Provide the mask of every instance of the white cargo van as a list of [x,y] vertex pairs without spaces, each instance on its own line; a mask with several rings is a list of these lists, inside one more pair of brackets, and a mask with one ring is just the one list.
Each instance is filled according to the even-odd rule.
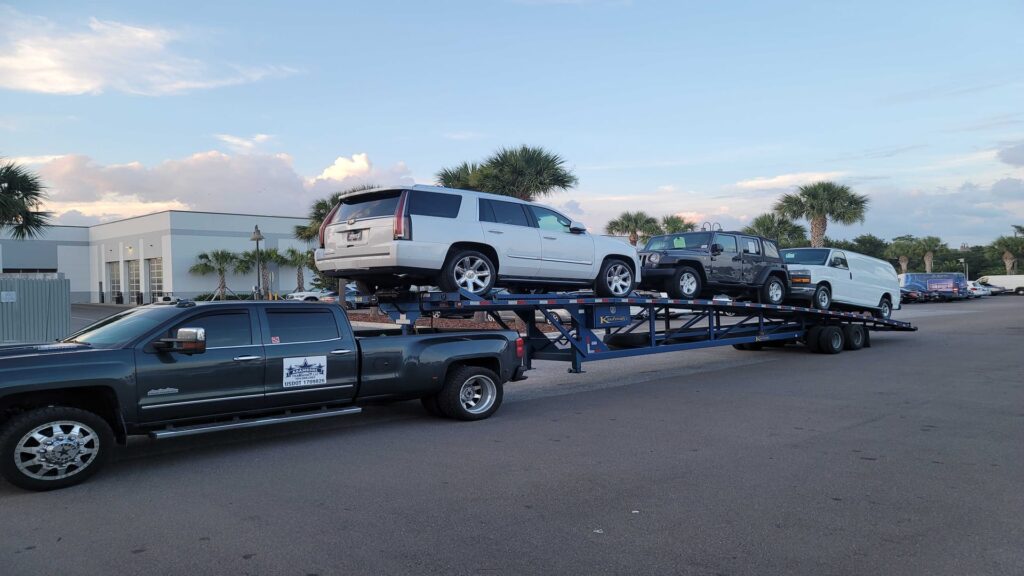
[[1024,275],[989,275],[978,278],[977,281],[983,285],[997,286],[1003,288],[1008,292],[1012,292],[1017,295],[1024,295]]
[[782,250],[782,256],[791,277],[791,297],[800,300],[810,300],[814,307],[825,310],[833,308],[868,310],[878,317],[889,318],[893,309],[900,309],[900,290],[896,272],[892,265],[886,261],[850,251],[826,248],[798,248]]

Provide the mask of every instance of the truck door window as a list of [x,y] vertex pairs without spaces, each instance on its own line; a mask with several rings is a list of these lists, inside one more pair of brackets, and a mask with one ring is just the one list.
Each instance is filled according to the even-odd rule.
[[179,328],[204,328],[206,335],[207,349],[252,345],[252,329],[249,313],[243,310],[235,311],[221,312],[199,315],[183,321],[170,330],[166,337],[173,338]]
[[337,323],[333,314],[330,310],[326,308],[322,310],[299,310],[267,309],[267,316],[269,324],[271,344],[281,344],[333,340],[339,338]]

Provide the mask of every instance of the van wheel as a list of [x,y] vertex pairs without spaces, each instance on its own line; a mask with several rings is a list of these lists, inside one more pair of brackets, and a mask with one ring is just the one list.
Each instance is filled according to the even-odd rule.
[[487,255],[475,250],[460,250],[450,256],[443,267],[438,285],[444,292],[458,292],[461,288],[475,295],[484,295],[493,288],[496,278],[496,270],[494,264]]
[[858,350],[864,347],[865,341],[865,329],[863,326],[855,325],[843,325],[843,331],[846,350]]
[[503,386],[496,374],[485,368],[474,366],[460,366],[451,370],[442,389],[439,393],[437,403],[442,413],[451,418],[468,421],[489,418],[499,407],[503,398]]
[[47,407],[31,410],[12,417],[0,432],[0,473],[8,482],[23,489],[41,491],[63,488],[82,482],[100,470],[109,458],[114,444],[114,435],[106,420],[91,412],[71,407]]
[[784,282],[777,276],[769,276],[762,288],[762,301],[769,304],[777,305],[782,304],[786,296],[786,290]]
[[818,340],[818,352],[825,354],[838,354],[844,349],[845,341],[843,330],[836,326],[826,326],[821,329]]
[[676,269],[671,279],[666,287],[666,291],[671,298],[690,300],[699,298],[702,291],[702,283],[700,275],[694,268],[687,266],[683,266]]
[[831,294],[829,288],[824,285],[818,285],[813,296],[813,307],[822,310],[829,310],[831,303]]
[[877,309],[872,311],[873,316],[880,319],[886,320],[890,319],[892,311],[892,305],[888,297],[884,296],[881,300]]
[[594,290],[598,297],[614,297],[621,298],[628,297],[635,287],[635,278],[632,270],[628,264],[622,260],[612,258],[604,262],[594,283]]

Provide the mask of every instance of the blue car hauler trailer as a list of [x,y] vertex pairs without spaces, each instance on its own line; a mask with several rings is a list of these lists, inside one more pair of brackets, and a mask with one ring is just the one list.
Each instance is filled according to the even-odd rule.
[[[376,305],[407,333],[423,316],[484,312],[503,328],[509,328],[499,312],[510,311],[526,326],[524,362],[529,370],[533,359],[571,361],[570,372],[581,372],[585,362],[728,345],[750,351],[766,345],[783,345],[788,342],[803,342],[813,352],[830,353],[870,346],[870,331],[917,331],[910,323],[850,312],[726,300],[684,300],[646,297],[604,298],[566,294],[496,294],[484,299],[463,291],[456,293],[426,292],[397,292],[359,298],[360,303]],[[552,338],[538,327],[538,315],[558,332]],[[557,314],[558,310],[568,311],[569,319]]]

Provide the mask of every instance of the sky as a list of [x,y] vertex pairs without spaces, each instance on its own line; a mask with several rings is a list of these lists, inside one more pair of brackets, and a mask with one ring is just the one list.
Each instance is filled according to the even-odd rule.
[[988,242],[1024,221],[1024,7],[1020,0],[980,2],[814,2],[589,0],[378,1],[372,2],[18,2],[0,5],[0,156],[23,163],[42,177],[58,224],[81,225],[170,209],[302,216],[313,200],[356,184],[431,184],[440,168],[483,159],[501,146],[540,145],[560,155],[579,178],[578,187],[543,200],[597,231],[623,210],[642,209],[656,216],[672,214],[739,228],[800,185],[829,178],[871,199],[864,224],[828,227],[830,237],[937,235],[953,246]]

